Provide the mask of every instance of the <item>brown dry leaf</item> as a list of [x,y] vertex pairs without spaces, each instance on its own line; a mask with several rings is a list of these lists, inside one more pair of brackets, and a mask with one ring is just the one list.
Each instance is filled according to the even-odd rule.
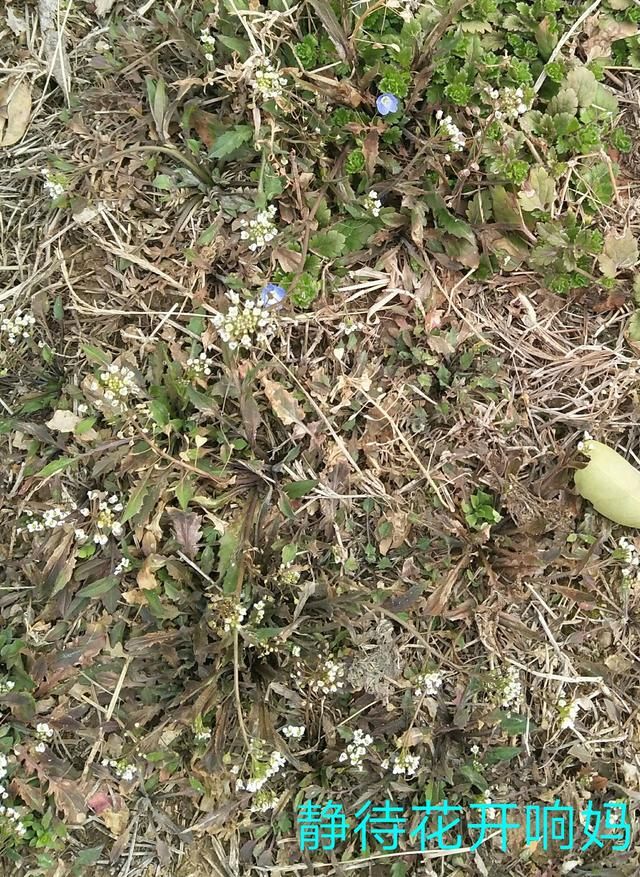
[[66,820],[71,823],[77,825],[83,824],[86,820],[86,804],[85,797],[81,790],[78,781],[61,777],[49,777],[49,791],[53,796],[57,806],[65,815]]
[[301,271],[304,261],[304,257],[302,253],[297,253],[284,247],[280,247],[273,250],[273,255],[284,272],[294,272]]
[[58,432],[67,433],[72,433],[81,419],[79,416],[68,410],[57,409],[50,420],[45,424],[48,428]]
[[32,105],[31,90],[24,82],[18,83],[14,81],[6,84],[0,88],[0,146],[10,146],[20,141],[26,131],[30,118]]
[[96,13],[99,17],[103,17],[107,15],[111,10],[116,0],[96,0],[95,6],[96,8]]
[[145,589],[155,589],[158,585],[154,573],[165,565],[166,559],[158,554],[150,554],[145,560],[137,575],[137,582],[140,588]]
[[372,177],[378,160],[379,150],[379,129],[371,129],[363,141],[362,149],[365,160],[365,168],[368,175]]
[[27,26],[24,17],[17,15],[10,5],[7,10],[7,24],[10,29],[15,35],[19,36],[26,32]]
[[280,420],[285,426],[294,425],[302,425],[305,415],[303,408],[297,401],[290,392],[281,385],[263,376],[262,381],[264,387],[265,393],[273,411]]
[[585,23],[585,33],[589,34],[584,46],[588,62],[611,55],[611,47],[613,42],[637,35],[640,31],[634,23],[626,21],[618,21],[610,18],[595,16]]
[[65,33],[58,30],[59,7],[58,0],[39,0],[38,11],[43,38],[44,52],[51,74],[63,91],[68,105],[69,103],[71,75],[71,70],[65,46]]
[[395,549],[400,547],[409,533],[411,526],[408,520],[407,512],[397,511],[391,513],[385,517],[385,522],[391,524],[391,532],[380,540],[378,548],[381,555],[385,556],[391,548]]
[[166,510],[170,516],[173,530],[176,540],[186,555],[191,559],[196,556],[202,535],[202,516],[192,512],[185,512],[173,509]]

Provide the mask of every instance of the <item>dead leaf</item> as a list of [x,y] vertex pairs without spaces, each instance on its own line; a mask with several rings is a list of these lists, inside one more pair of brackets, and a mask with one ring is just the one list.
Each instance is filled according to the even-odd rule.
[[166,510],[170,516],[172,522],[172,526],[176,540],[186,555],[191,559],[195,558],[197,553],[202,535],[202,516],[192,512],[185,512],[173,509]]
[[597,257],[600,269],[605,276],[612,279],[616,277],[620,270],[633,267],[638,263],[639,251],[637,242],[630,228],[626,228],[624,232],[619,235],[613,230],[606,232],[603,253]]
[[383,523],[387,525],[385,530],[391,530],[380,539],[378,547],[379,551],[382,556],[386,556],[389,550],[398,548],[402,545],[408,534],[411,526],[408,520],[408,516],[406,512],[396,511],[385,516]]
[[96,0],[95,6],[96,10],[96,14],[100,17],[104,17],[110,12],[116,0]]
[[79,422],[82,419],[71,411],[58,409],[54,413],[53,417],[45,424],[48,428],[58,432],[67,433],[72,433]]
[[23,82],[18,83],[14,81],[6,84],[0,88],[0,146],[10,146],[20,141],[26,130],[30,119],[32,104],[31,91],[27,84]]
[[263,377],[262,381],[266,395],[272,409],[276,415],[285,426],[294,425],[301,425],[305,415],[304,410],[291,393],[278,383]]
[[297,253],[284,247],[278,247],[273,251],[273,255],[278,262],[282,270],[287,273],[301,271],[304,261],[304,257],[302,253]]
[[51,74],[63,91],[68,105],[70,93],[71,70],[65,46],[65,37],[64,32],[59,31],[57,26],[59,9],[58,0],[39,0],[38,8],[41,28],[44,40],[44,52]]
[[379,129],[371,129],[363,141],[362,149],[365,160],[365,167],[367,174],[371,177],[373,176],[378,159],[379,149]]
[[611,53],[611,47],[613,42],[635,36],[640,32],[636,24],[629,21],[620,21],[606,17],[594,16],[585,23],[584,29],[588,37],[583,46],[586,52],[587,62],[592,61],[597,58],[610,57]]
[[10,5],[7,9],[7,24],[9,28],[15,35],[19,36],[26,32],[27,26],[24,18],[16,14]]
[[153,573],[165,566],[166,559],[160,555],[154,554],[150,554],[145,560],[137,575],[137,582],[140,588],[145,589],[154,589],[159,585]]
[[49,792],[53,795],[57,808],[63,812],[68,822],[77,825],[83,824],[86,820],[86,804],[85,797],[80,788],[78,781],[61,777],[53,777],[49,776]]

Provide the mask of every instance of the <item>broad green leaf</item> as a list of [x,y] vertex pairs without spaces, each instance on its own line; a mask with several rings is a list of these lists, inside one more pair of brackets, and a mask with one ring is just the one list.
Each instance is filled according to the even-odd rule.
[[376,226],[366,220],[356,219],[348,219],[338,223],[334,226],[334,230],[343,235],[345,239],[344,246],[344,251],[348,253],[352,253],[363,249],[376,230]]
[[514,194],[507,191],[504,186],[494,186],[491,194],[493,206],[494,218],[497,223],[504,223],[510,225],[519,225],[521,220],[519,212],[516,205],[516,198]]
[[123,512],[121,523],[125,523],[137,515],[141,508],[148,491],[148,476],[147,474],[133,490]]
[[532,168],[529,175],[529,179],[524,183],[518,196],[518,200],[523,210],[529,212],[536,210],[547,211],[555,199],[556,195],[555,185],[554,181],[545,168],[540,166]]
[[36,475],[36,477],[44,478],[62,471],[71,465],[76,461],[76,458],[65,457],[61,457],[44,466]]
[[290,483],[283,486],[283,490],[290,499],[297,499],[302,497],[311,492],[319,483],[317,480],[310,479]]
[[188,507],[191,500],[195,494],[195,490],[191,478],[187,475],[175,486],[174,491],[176,497],[182,510],[185,511]]
[[220,540],[218,550],[218,570],[224,593],[228,594],[235,592],[238,579],[238,553],[240,545],[240,527],[239,523],[235,522],[225,529],[225,531]]
[[550,100],[547,106],[547,114],[554,116],[561,114],[567,114],[572,117],[576,115],[579,105],[577,93],[572,88],[564,87],[558,93],[555,97]]
[[209,153],[209,157],[218,159],[223,158],[231,154],[251,139],[253,132],[253,128],[247,125],[239,125],[218,137]]
[[493,214],[491,197],[488,192],[483,190],[477,192],[469,202],[466,213],[469,220],[473,225],[484,225],[490,220]]
[[239,38],[216,33],[216,41],[220,43],[232,51],[238,54],[240,60],[244,61],[248,59],[251,54],[251,47],[248,41]]
[[576,93],[578,103],[580,107],[589,107],[594,101],[598,92],[598,83],[594,74],[586,66],[578,66],[569,72],[565,81],[565,85]]
[[589,459],[587,466],[575,472],[574,480],[577,491],[584,499],[588,500],[601,515],[623,526],[640,527],[640,471],[613,449],[599,442],[587,439],[582,446],[582,451]]
[[639,255],[637,242],[629,227],[619,236],[615,231],[608,231],[605,237],[603,252],[598,258],[600,270],[606,277],[615,278],[621,270],[634,267],[638,261]]
[[79,598],[95,598],[103,596],[113,589],[118,584],[118,577],[111,575],[98,580],[81,589],[76,596]]
[[323,258],[330,259],[334,259],[340,256],[344,251],[346,240],[346,236],[335,229],[331,229],[326,231],[315,234],[309,242],[309,249]]
[[82,345],[82,349],[90,362],[101,365],[109,365],[111,362],[111,356],[93,345]]

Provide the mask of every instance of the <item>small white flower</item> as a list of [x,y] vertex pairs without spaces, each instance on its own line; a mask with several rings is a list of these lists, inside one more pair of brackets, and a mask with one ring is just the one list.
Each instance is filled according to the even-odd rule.
[[252,78],[250,83],[255,93],[264,100],[280,98],[283,94],[283,90],[287,83],[286,78],[281,76],[270,60],[265,57],[259,56],[250,60],[249,67],[252,68]]
[[373,216],[378,217],[382,208],[382,203],[378,196],[378,194],[375,190],[371,190],[363,197],[363,208]]
[[294,725],[285,725],[281,730],[282,734],[289,739],[294,740],[301,740],[305,733],[305,725],[296,726]]

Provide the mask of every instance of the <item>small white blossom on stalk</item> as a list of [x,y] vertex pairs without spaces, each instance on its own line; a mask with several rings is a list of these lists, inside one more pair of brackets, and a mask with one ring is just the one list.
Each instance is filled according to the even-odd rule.
[[47,169],[43,169],[42,172],[44,179],[43,187],[46,194],[53,200],[54,200],[64,194],[66,190],[65,184],[66,180],[62,174],[51,174]]
[[259,791],[271,777],[278,773],[287,760],[279,751],[275,750],[267,755],[265,742],[260,740],[253,740],[251,748],[251,765],[250,776],[245,780],[237,780],[236,789],[254,793]]
[[214,60],[213,51],[215,47],[215,38],[211,33],[210,27],[206,27],[201,30],[200,35],[200,41],[205,51],[204,58],[211,63]]
[[501,91],[487,87],[487,93],[489,97],[494,104],[494,115],[497,120],[501,120],[504,118],[514,119],[527,112],[529,108],[526,102],[523,89],[519,87],[515,89],[507,87]]
[[574,700],[568,701],[564,698],[560,698],[558,701],[558,715],[560,727],[562,729],[570,729],[574,728],[575,720],[580,709],[580,704]]
[[577,444],[578,451],[583,451],[586,442],[593,440],[593,436],[589,432],[585,431],[583,435],[583,439]]
[[377,191],[371,190],[363,197],[363,208],[373,216],[378,217],[382,208],[382,203],[378,196]]
[[124,759],[117,760],[113,759],[102,759],[102,766],[112,769],[116,776],[126,782],[133,780],[137,774],[137,769],[135,764],[128,762]]
[[[476,803],[484,804],[488,804],[492,803],[492,798],[490,790],[486,789],[480,797],[476,799]],[[485,811],[487,819],[490,821],[494,821],[498,817],[498,812],[497,808],[492,807],[488,807]]]
[[[91,384],[91,388],[95,390],[101,389],[104,394],[104,399],[111,408],[120,413],[125,413],[129,407],[128,397],[139,395],[140,390],[136,383],[135,374],[130,368],[112,363],[107,366]],[[96,408],[101,409],[104,404],[102,399],[97,399],[94,404]]]
[[350,766],[362,771],[363,760],[367,753],[367,751],[373,742],[372,736],[363,732],[361,729],[355,729],[353,735],[352,741],[347,745],[346,750],[341,753],[338,760],[341,762],[349,761]]
[[262,621],[264,617],[266,604],[264,598],[254,604],[252,608],[252,616],[251,620],[254,625],[259,625]]
[[256,94],[263,99],[276,99],[282,96],[284,87],[287,85],[287,81],[267,58],[258,56],[250,62],[252,68],[250,84]]
[[[9,344],[13,345],[21,339],[30,339],[32,332],[32,328],[36,322],[35,317],[30,313],[23,312],[23,309],[17,309],[12,316],[4,317],[0,322],[0,334],[6,335]],[[4,305],[0,305],[0,312],[4,311]]]
[[382,761],[381,765],[384,769],[388,769],[391,765],[393,775],[400,775],[410,777],[416,774],[420,766],[420,756],[411,754],[407,751],[403,751],[391,758],[387,758]]
[[621,537],[618,541],[618,547],[624,554],[624,561],[626,565],[622,570],[623,577],[628,579],[633,577],[638,578],[640,572],[639,568],[640,564],[640,554],[634,543],[626,537]]
[[305,725],[287,725],[282,727],[281,732],[284,736],[291,740],[300,740],[304,735],[306,730]]
[[223,630],[227,632],[239,630],[245,617],[248,609],[239,602],[228,608],[227,613],[222,616]]
[[210,358],[203,352],[197,357],[190,357],[187,361],[185,371],[187,376],[191,381],[195,378],[211,375],[213,360]]
[[60,507],[54,507],[44,511],[41,518],[37,517],[31,510],[25,510],[25,516],[29,519],[25,527],[20,527],[16,530],[19,533],[26,529],[28,533],[42,532],[60,527],[65,523],[71,512]]
[[311,681],[310,686],[313,690],[319,691],[325,694],[336,693],[344,684],[342,680],[345,671],[343,666],[331,658],[327,658],[320,667],[317,676]]
[[434,696],[441,688],[444,680],[443,675],[440,671],[435,671],[431,672],[426,672],[418,674],[413,680],[415,696],[419,697],[423,695]]
[[511,665],[505,673],[494,675],[493,682],[493,687],[497,701],[503,709],[508,710],[516,707],[521,703],[522,697],[522,687],[519,677],[519,670],[515,667]]
[[273,240],[278,235],[278,230],[275,224],[274,219],[276,215],[276,206],[270,205],[259,211],[252,220],[244,218],[240,220],[241,231],[240,236],[241,240],[249,241],[249,249],[253,252],[265,246]]
[[121,575],[129,569],[131,564],[129,559],[125,557],[122,557],[114,569],[113,574],[117,576]]
[[277,805],[279,798],[279,794],[267,789],[262,789],[255,794],[250,803],[249,811],[251,812],[264,813],[272,809]]
[[0,805],[0,836],[5,835],[10,836],[14,834],[19,838],[23,838],[26,834],[27,829],[22,821],[19,813],[15,808],[2,805]]
[[356,332],[364,330],[366,327],[364,323],[360,321],[356,321],[349,317],[345,318],[345,320],[340,322],[337,327],[337,332],[348,337]]
[[[0,681],[0,694],[5,694],[11,692],[15,687],[15,682],[5,679]],[[4,756],[0,756],[0,760],[1,758]]]
[[119,497],[115,494],[106,499],[106,494],[98,491],[88,491],[88,498],[92,500],[98,499],[98,513],[96,521],[97,530],[93,537],[94,542],[102,546],[106,545],[110,534],[119,539],[123,532],[123,525],[117,520],[116,513],[123,510],[123,504]]
[[453,121],[450,115],[444,116],[443,111],[439,109],[436,113],[436,118],[440,123],[440,128],[446,135],[450,139],[453,150],[457,152],[461,151],[465,148],[466,139],[463,133]]
[[257,344],[264,344],[275,330],[276,322],[276,317],[274,312],[259,301],[248,299],[241,301],[238,293],[228,291],[227,296],[232,304],[225,314],[217,313],[212,318],[212,322],[218,331],[221,339],[233,350],[239,348],[250,348]]

